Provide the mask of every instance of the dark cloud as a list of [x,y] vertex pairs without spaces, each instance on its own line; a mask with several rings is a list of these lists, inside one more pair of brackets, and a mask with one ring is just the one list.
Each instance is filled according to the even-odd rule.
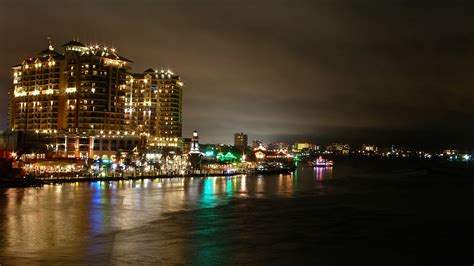
[[454,144],[469,148],[473,147],[474,85],[474,24],[472,13],[473,1],[415,1],[271,0],[253,1],[191,0],[137,1],[63,1],[0,1],[0,83],[3,99],[0,118],[6,123],[6,92],[11,83],[10,66],[43,49],[46,44],[46,36],[51,36],[57,46],[76,36],[89,43],[98,42],[117,47],[122,54],[134,61],[133,70],[138,72],[150,67],[171,68],[181,75],[187,84],[184,99],[184,132],[188,135],[194,128],[200,131],[204,142],[231,142],[233,132],[248,132],[251,139],[258,138],[270,142],[278,139],[322,142],[336,140],[388,143],[392,142],[421,143],[431,146]]

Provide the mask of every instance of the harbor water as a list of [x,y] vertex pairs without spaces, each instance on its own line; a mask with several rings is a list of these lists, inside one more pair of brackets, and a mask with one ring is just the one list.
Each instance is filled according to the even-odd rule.
[[293,174],[277,175],[240,175],[236,176],[130,180],[109,182],[86,182],[44,186],[39,188],[13,188],[0,190],[0,264],[11,265],[40,264],[181,264],[214,265],[247,264],[286,265],[471,265],[474,261],[474,178],[469,170],[448,166],[410,164],[397,161],[343,160],[335,163],[334,168],[317,168],[300,165]]

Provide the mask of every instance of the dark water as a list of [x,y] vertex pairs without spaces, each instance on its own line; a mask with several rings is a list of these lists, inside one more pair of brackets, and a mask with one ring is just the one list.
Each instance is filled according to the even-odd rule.
[[336,162],[334,170],[317,170],[302,166],[292,175],[221,177],[132,181],[101,183],[76,183],[38,188],[0,190],[0,264],[12,265],[41,264],[198,264],[208,265],[243,264],[296,265],[304,264],[325,265],[472,265],[474,246],[474,177],[467,171],[453,173],[452,169],[421,167],[417,164],[400,166],[399,162],[347,161]]

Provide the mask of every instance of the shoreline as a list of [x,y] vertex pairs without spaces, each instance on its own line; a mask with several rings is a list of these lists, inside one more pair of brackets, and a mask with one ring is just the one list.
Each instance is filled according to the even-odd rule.
[[6,180],[0,180],[0,189],[7,188],[16,188],[39,187],[46,185],[67,183],[82,182],[99,182],[103,181],[106,182],[117,181],[132,180],[155,179],[164,178],[162,179],[181,178],[204,177],[210,177],[233,176],[249,174],[261,175],[284,174],[290,174],[293,170],[281,169],[276,170],[260,172],[245,172],[223,173],[210,174],[208,173],[196,174],[174,175],[137,176],[117,177],[105,177],[101,178],[85,177],[57,178],[51,179],[44,179],[29,177],[31,178],[17,178]]
[[[470,176],[474,167],[474,163],[470,162],[457,162],[434,160],[427,160],[412,158],[394,158],[372,157],[354,157],[350,156],[338,157],[333,156],[331,159],[337,159],[337,163],[341,163],[358,168],[366,164],[370,164],[370,172],[379,174],[388,173],[398,175],[404,175],[404,170],[415,170],[440,175]],[[289,174],[293,172],[294,168],[288,169],[274,169],[262,171],[255,171],[227,173],[204,173],[186,174],[182,175],[178,174],[149,175],[105,177],[80,177],[74,176],[68,177],[42,178],[31,176],[6,179],[0,179],[0,189],[9,188],[40,187],[44,185],[79,182],[105,182],[129,180],[136,180],[165,178],[169,179],[174,178],[209,177],[245,175],[254,175]],[[402,162],[402,166],[398,165]]]

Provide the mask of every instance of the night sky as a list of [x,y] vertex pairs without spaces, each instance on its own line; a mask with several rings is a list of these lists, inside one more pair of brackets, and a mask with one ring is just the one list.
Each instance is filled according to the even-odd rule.
[[117,48],[120,54],[134,61],[132,71],[141,72],[149,67],[171,69],[180,75],[186,84],[184,95],[184,136],[190,136],[193,129],[199,130],[202,142],[217,142],[232,143],[233,133],[242,131],[249,134],[249,140],[260,139],[267,143],[278,140],[289,141],[307,141],[324,144],[333,141],[385,144],[413,144],[424,147],[443,147],[450,145],[474,150],[474,2],[470,0],[461,1],[429,0],[416,1],[334,0],[234,0],[94,1],[0,1],[0,55],[1,129],[7,129],[7,90],[12,82],[11,66],[47,47],[46,37],[50,36],[56,49],[76,36],[86,44],[102,43]]

